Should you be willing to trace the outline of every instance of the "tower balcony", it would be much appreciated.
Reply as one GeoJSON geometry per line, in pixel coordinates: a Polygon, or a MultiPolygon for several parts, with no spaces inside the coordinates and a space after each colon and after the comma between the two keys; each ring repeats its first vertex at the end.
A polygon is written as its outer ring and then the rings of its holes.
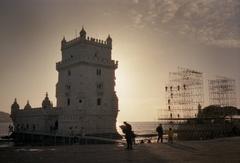
{"type": "Polygon", "coordinates": [[[70,58],[66,60],[62,61],[56,63],[56,69],[58,70],[63,69],[70,66],[81,64],[92,66],[97,66],[95,67],[99,66],[112,69],[117,69],[118,67],[118,61],[105,59],[103,58],[95,58],[89,57],[77,56],[79,57],[70,58]]]}

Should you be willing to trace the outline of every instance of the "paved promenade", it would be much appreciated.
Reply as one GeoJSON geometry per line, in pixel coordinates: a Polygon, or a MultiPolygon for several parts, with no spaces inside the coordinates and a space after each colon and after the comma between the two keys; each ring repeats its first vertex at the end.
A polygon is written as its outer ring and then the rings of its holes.
{"type": "Polygon", "coordinates": [[[240,162],[240,137],[235,137],[231,138],[224,138],[212,140],[202,141],[192,141],[176,142],[172,144],[165,143],[163,144],[141,144],[134,146],[134,149],[130,151],[125,149],[123,145],[79,145],[59,146],[37,147],[16,147],[0,148],[0,161],[6,163],[138,163],[181,162],[240,162]]]}

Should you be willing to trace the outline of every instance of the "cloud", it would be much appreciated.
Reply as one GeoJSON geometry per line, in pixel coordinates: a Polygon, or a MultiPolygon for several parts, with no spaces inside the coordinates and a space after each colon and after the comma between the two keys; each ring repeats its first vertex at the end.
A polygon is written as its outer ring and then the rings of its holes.
{"type": "Polygon", "coordinates": [[[240,0],[173,0],[149,0],[147,1],[137,1],[133,7],[131,11],[131,15],[133,18],[133,24],[138,27],[150,26],[154,29],[157,29],[167,31],[170,33],[176,33],[185,37],[196,40],[204,44],[225,47],[235,47],[240,48],[240,23],[239,19],[240,15],[240,0]]]}
{"type": "Polygon", "coordinates": [[[133,3],[137,3],[135,4],[139,3],[139,0],[133,0],[133,3]]]}

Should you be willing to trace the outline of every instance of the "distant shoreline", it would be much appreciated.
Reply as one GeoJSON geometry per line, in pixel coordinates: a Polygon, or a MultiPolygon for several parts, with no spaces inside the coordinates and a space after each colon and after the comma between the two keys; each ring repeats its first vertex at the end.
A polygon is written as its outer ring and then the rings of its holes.
{"type": "Polygon", "coordinates": [[[10,116],[10,114],[2,111],[0,111],[0,123],[11,123],[12,122],[10,116]]]}

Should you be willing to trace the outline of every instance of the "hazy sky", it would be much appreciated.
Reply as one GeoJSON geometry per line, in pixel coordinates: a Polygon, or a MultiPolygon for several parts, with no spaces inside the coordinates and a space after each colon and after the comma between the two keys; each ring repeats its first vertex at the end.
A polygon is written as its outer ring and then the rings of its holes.
{"type": "Polygon", "coordinates": [[[158,109],[165,107],[165,99],[164,88],[170,71],[176,71],[178,66],[191,68],[205,73],[206,79],[215,75],[228,76],[240,80],[240,10],[240,0],[234,0],[84,0],[19,0],[0,0],[0,110],[10,112],[10,106],[16,96],[22,109],[28,99],[33,107],[41,106],[42,99],[47,91],[51,100],[56,104],[55,93],[55,86],[57,82],[57,72],[55,68],[55,63],[61,60],[60,42],[64,35],[67,40],[75,38],[83,24],[89,36],[104,39],[111,33],[113,40],[113,59],[119,60],[119,67],[116,72],[117,81],[116,86],[120,110],[118,120],[139,121],[152,121],[157,119],[158,109]]]}

